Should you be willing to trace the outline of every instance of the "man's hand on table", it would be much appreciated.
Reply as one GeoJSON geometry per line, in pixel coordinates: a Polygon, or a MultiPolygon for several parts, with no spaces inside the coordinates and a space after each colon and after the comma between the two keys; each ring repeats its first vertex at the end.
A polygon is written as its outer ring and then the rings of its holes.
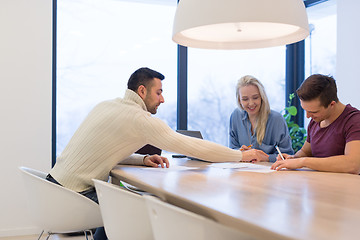
{"type": "Polygon", "coordinates": [[[168,168],[169,166],[169,162],[167,158],[165,157],[160,156],[156,154],[154,155],[148,155],[144,157],[143,161],[145,166],[154,167],[159,167],[159,164],[163,169],[164,167],[168,168]]]}
{"type": "Polygon", "coordinates": [[[254,149],[249,149],[251,150],[246,150],[242,151],[243,155],[242,161],[245,162],[253,162],[253,163],[265,161],[269,161],[269,155],[260,150],[254,149]]]}

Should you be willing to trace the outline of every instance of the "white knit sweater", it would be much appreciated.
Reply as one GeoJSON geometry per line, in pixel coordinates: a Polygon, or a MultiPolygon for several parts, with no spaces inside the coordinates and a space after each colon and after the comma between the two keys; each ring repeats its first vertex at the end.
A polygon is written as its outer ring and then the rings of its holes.
{"type": "Polygon", "coordinates": [[[50,174],[63,186],[78,192],[87,190],[93,187],[92,178],[97,179],[106,180],[112,168],[118,163],[139,165],[143,165],[143,155],[132,154],[146,144],[150,144],[167,151],[178,153],[214,162],[240,161],[242,157],[241,151],[231,149],[227,147],[208,141],[190,137],[177,133],[161,120],[152,116],[146,109],[145,103],[134,91],[127,89],[123,99],[118,98],[100,103],[92,110],[77,130],[62,153],[57,159],[56,163],[50,174]]]}

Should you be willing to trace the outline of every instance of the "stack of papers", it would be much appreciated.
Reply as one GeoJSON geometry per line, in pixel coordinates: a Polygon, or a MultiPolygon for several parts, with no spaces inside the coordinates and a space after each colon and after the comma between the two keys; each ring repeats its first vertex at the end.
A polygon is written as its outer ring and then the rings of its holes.
{"type": "Polygon", "coordinates": [[[189,170],[198,169],[198,167],[193,167],[179,166],[176,165],[172,166],[168,167],[170,168],[165,168],[157,167],[159,168],[150,167],[140,168],[144,170],[157,171],[174,171],[185,170],[189,170]]]}
{"type": "MultiPolygon", "coordinates": [[[[223,169],[232,169],[238,171],[243,171],[256,172],[267,173],[275,171],[270,169],[270,166],[261,165],[252,163],[244,162],[239,162],[235,163],[213,163],[207,166],[211,167],[223,169]]],[[[191,170],[198,169],[198,167],[191,167],[174,165],[168,168],[164,168],[158,167],[159,168],[149,167],[145,167],[141,168],[142,170],[157,171],[165,172],[172,171],[178,171],[191,170]]]]}
{"type": "Polygon", "coordinates": [[[260,165],[252,163],[242,162],[238,162],[240,163],[214,163],[210,165],[210,167],[226,169],[234,169],[240,171],[241,171],[260,172],[265,173],[276,171],[270,169],[270,166],[260,165]]]}

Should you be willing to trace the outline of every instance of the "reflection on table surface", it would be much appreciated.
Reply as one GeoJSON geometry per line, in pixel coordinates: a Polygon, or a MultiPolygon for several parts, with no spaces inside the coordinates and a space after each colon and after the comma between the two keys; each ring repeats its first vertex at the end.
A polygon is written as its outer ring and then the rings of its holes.
{"type": "MultiPolygon", "coordinates": [[[[360,220],[360,179],[359,175],[318,172],[308,170],[286,171],[257,172],[239,168],[220,168],[206,162],[173,158],[169,157],[171,167],[183,166],[175,170],[155,170],[140,166],[118,165],[112,170],[111,175],[115,178],[126,182],[148,192],[152,193],[169,202],[205,216],[250,234],[259,239],[358,239],[357,227],[360,220]]],[[[269,167],[271,163],[263,163],[262,166],[269,167]]]]}

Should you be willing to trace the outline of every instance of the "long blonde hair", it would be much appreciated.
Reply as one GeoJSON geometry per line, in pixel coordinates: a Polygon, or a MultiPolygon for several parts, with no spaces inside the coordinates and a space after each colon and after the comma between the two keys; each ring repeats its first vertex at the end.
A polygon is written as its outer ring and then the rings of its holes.
{"type": "Polygon", "coordinates": [[[246,75],[246,76],[241,77],[238,81],[236,88],[236,94],[237,102],[239,106],[242,110],[244,110],[241,104],[239,91],[241,87],[252,85],[257,87],[259,91],[261,98],[261,106],[260,108],[258,117],[256,122],[255,131],[257,135],[257,142],[261,145],[265,135],[267,121],[270,113],[270,107],[269,103],[264,87],[259,80],[254,77],[250,75],[246,75]]]}

